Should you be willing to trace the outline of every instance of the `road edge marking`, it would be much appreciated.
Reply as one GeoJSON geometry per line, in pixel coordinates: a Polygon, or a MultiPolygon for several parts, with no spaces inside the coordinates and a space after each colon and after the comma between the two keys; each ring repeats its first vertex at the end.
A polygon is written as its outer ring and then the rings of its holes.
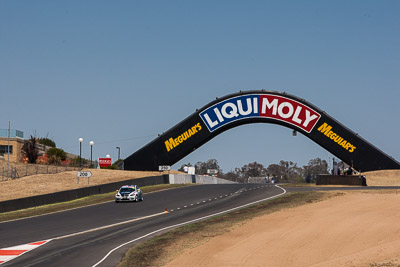
{"type": "Polygon", "coordinates": [[[27,244],[14,246],[6,248],[1,248],[0,251],[0,265],[1,265],[14,259],[25,254],[26,253],[31,251],[51,241],[52,241],[52,239],[48,239],[46,240],[45,240],[34,242],[27,244]]]}
{"type": "Polygon", "coordinates": [[[63,236],[53,238],[53,240],[58,240],[71,237],[80,235],[88,233],[106,229],[134,222],[162,215],[168,213],[164,211],[162,212],[137,218],[126,221],[121,222],[107,225],[98,227],[83,231],[65,235],[63,236]]]}

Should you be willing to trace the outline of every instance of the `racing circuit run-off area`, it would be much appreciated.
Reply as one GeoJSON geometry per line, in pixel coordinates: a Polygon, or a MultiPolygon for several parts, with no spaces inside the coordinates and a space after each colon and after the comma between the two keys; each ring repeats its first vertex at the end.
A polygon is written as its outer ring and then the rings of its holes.
{"type": "Polygon", "coordinates": [[[136,170],[157,171],[160,166],[167,165],[171,166],[216,136],[228,130],[241,125],[253,123],[268,123],[277,124],[287,127],[303,134],[356,170],[360,172],[389,169],[400,169],[400,163],[377,148],[337,121],[320,109],[304,100],[290,94],[271,91],[260,90],[254,91],[241,92],[218,98],[194,113],[124,160],[123,164],[125,170],[136,170]]]}

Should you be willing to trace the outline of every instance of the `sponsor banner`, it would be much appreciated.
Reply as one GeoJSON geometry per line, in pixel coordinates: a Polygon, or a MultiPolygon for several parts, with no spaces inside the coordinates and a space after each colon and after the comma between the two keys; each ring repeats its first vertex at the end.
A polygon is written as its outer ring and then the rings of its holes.
{"type": "Polygon", "coordinates": [[[179,135],[180,136],[174,137],[176,136],[170,138],[164,142],[166,149],[168,152],[170,151],[196,134],[200,131],[202,130],[202,128],[200,122],[199,122],[179,135]]]}
{"type": "Polygon", "coordinates": [[[100,158],[98,159],[99,163],[99,166],[102,167],[108,167],[112,165],[112,158],[100,158]]]}
{"type": "Polygon", "coordinates": [[[337,133],[336,133],[332,130],[332,126],[324,122],[318,129],[318,131],[325,135],[326,137],[330,139],[334,142],[339,146],[345,149],[351,153],[355,151],[356,150],[356,146],[346,140],[337,133]]]}
{"type": "Polygon", "coordinates": [[[222,101],[208,108],[200,113],[200,116],[210,132],[212,132],[223,126],[238,120],[257,117],[258,118],[266,118],[285,122],[310,133],[320,118],[320,114],[311,108],[297,101],[282,96],[270,94],[250,94],[235,97],[222,101]]]}

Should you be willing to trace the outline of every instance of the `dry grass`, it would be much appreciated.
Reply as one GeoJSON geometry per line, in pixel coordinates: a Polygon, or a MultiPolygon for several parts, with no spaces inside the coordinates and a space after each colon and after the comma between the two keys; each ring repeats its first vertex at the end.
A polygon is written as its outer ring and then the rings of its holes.
{"type": "Polygon", "coordinates": [[[400,186],[400,170],[381,170],[379,171],[372,171],[363,173],[361,174],[366,176],[367,184],[369,186],[400,186]]]}
{"type": "MultiPolygon", "coordinates": [[[[90,177],[90,184],[88,185],[88,178],[80,178],[79,185],[77,182],[77,171],[70,171],[54,174],[41,174],[29,176],[13,180],[4,181],[0,181],[0,201],[19,198],[50,193],[79,188],[90,186],[103,184],[138,178],[152,176],[156,176],[162,174],[167,174],[167,172],[162,173],[158,172],[128,171],[97,169],[84,169],[83,171],[92,171],[92,177],[90,177]]],[[[176,171],[171,171],[171,173],[180,173],[176,171]]]]}

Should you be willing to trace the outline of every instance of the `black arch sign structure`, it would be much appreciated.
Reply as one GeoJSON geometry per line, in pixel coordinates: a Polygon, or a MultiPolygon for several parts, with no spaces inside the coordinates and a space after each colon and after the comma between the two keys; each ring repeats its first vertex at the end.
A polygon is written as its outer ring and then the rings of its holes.
{"type": "Polygon", "coordinates": [[[162,165],[172,165],[180,160],[216,136],[229,129],[242,125],[252,123],[270,123],[282,125],[303,134],[358,171],[366,171],[386,169],[400,169],[400,163],[377,148],[315,106],[295,96],[279,92],[263,90],[259,91],[247,91],[229,95],[215,100],[194,113],[124,160],[124,170],[147,170],[152,171],[157,170],[162,165]]]}

